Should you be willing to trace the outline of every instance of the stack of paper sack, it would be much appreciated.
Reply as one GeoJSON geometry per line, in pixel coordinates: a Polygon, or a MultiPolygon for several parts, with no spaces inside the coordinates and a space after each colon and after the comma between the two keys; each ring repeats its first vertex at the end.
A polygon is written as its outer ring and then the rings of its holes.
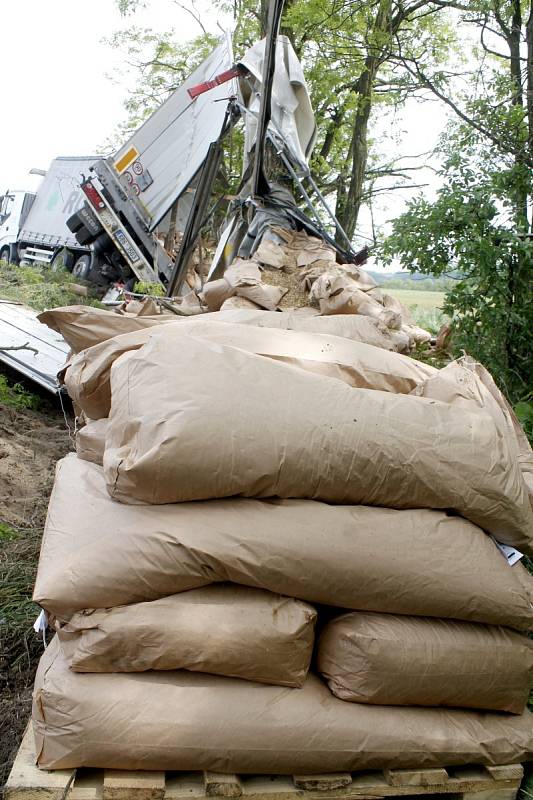
{"type": "MultiPolygon", "coordinates": [[[[42,657],[35,684],[33,718],[38,764],[44,768],[100,767],[159,770],[206,770],[237,773],[321,773],[367,769],[514,763],[533,757],[533,719],[526,705],[533,674],[533,646],[526,634],[533,626],[533,580],[519,561],[510,564],[497,542],[533,556],[533,513],[525,478],[531,474],[532,452],[510,408],[483,367],[465,357],[440,371],[342,329],[308,327],[316,317],[264,312],[225,312],[149,325],[90,309],[50,312],[48,322],[60,329],[75,351],[63,377],[72,399],[89,423],[79,431],[77,452],[59,462],[44,535],[34,598],[46,611],[57,633],[42,657]]],[[[324,322],[369,320],[355,316],[319,318],[324,322]]]]}

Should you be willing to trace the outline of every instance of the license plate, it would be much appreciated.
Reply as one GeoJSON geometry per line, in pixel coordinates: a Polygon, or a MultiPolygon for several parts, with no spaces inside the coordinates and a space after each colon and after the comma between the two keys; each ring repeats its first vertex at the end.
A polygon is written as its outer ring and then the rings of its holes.
{"type": "Polygon", "coordinates": [[[137,262],[140,260],[139,255],[135,249],[130,243],[127,239],[125,235],[122,230],[117,230],[113,234],[118,243],[119,243],[128,256],[131,262],[137,262]]]}

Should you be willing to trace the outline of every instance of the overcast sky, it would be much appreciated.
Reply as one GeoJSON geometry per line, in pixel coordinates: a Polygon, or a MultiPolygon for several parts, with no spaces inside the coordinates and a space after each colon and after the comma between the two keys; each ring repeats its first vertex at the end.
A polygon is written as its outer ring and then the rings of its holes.
{"type": "MultiPolygon", "coordinates": [[[[7,189],[37,189],[40,178],[28,174],[32,167],[46,169],[53,157],[94,155],[125,116],[123,103],[127,93],[122,71],[124,54],[104,43],[103,39],[133,21],[121,17],[113,0],[17,0],[0,2],[0,29],[2,33],[1,59],[3,66],[2,89],[2,124],[0,128],[0,194],[7,189]]],[[[411,102],[400,117],[385,116],[381,125],[382,131],[392,131],[397,143],[388,145],[391,152],[414,156],[432,148],[444,123],[444,111],[434,103],[421,105],[411,102]]],[[[173,28],[183,41],[199,33],[198,26],[190,16],[170,0],[153,0],[147,10],[135,14],[134,23],[163,31],[173,28]]],[[[382,197],[375,211],[379,223],[400,213],[406,199],[411,193],[382,197]]],[[[362,212],[359,226],[362,233],[371,233],[369,213],[362,212]]],[[[212,30],[225,20],[210,12],[204,17],[212,30]]],[[[434,182],[431,172],[425,172],[421,180],[434,182]]]]}
{"type": "MultiPolygon", "coordinates": [[[[113,0],[2,0],[0,4],[1,56],[2,69],[0,146],[0,192],[8,189],[36,189],[39,179],[27,174],[32,167],[45,169],[55,156],[93,155],[125,116],[123,104],[126,94],[124,85],[118,85],[106,75],[116,77],[124,56],[101,41],[128,23],[120,15],[113,0]]],[[[169,0],[157,0],[149,11],[135,15],[135,23],[161,30],[175,29],[184,40],[200,32],[193,19],[169,0]]]]}

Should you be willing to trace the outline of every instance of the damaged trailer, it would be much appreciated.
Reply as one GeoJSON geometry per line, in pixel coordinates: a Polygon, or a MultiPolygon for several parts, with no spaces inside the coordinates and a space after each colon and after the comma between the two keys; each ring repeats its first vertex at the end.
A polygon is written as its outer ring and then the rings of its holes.
{"type": "Polygon", "coordinates": [[[345,249],[338,247],[309,195],[314,191],[324,214],[340,229],[310,174],[308,160],[316,138],[316,125],[301,66],[287,37],[276,35],[281,7],[273,11],[269,36],[253,46],[235,63],[230,34],[226,34],[205,61],[188,77],[113,156],[95,161],[81,186],[86,198],[83,219],[76,213],[69,222],[77,237],[93,238],[93,259],[88,278],[104,285],[118,281],[131,290],[136,281],[162,285],[168,297],[182,294],[185,275],[202,229],[227,197],[216,197],[215,184],[223,157],[225,138],[240,119],[244,119],[244,169],[237,195],[230,198],[230,205],[208,278],[219,277],[236,256],[248,258],[257,248],[266,230],[275,225],[294,230],[303,230],[328,242],[339,252],[341,262],[360,262],[346,237],[345,249]],[[270,143],[284,175],[298,191],[315,219],[304,214],[288,189],[268,182],[261,162],[266,140],[270,143]],[[175,254],[172,245],[175,230],[182,240],[175,254]]]}

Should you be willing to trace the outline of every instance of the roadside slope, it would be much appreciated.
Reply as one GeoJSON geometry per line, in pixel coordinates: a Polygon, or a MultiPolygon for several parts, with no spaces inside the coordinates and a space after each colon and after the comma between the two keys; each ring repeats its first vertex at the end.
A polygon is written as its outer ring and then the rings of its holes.
{"type": "Polygon", "coordinates": [[[38,397],[21,388],[17,390],[6,376],[0,372],[0,788],[4,783],[30,713],[31,693],[35,668],[43,646],[31,628],[39,609],[30,601],[49,495],[53,481],[55,462],[71,449],[67,428],[59,404],[45,397],[38,397]]]}

